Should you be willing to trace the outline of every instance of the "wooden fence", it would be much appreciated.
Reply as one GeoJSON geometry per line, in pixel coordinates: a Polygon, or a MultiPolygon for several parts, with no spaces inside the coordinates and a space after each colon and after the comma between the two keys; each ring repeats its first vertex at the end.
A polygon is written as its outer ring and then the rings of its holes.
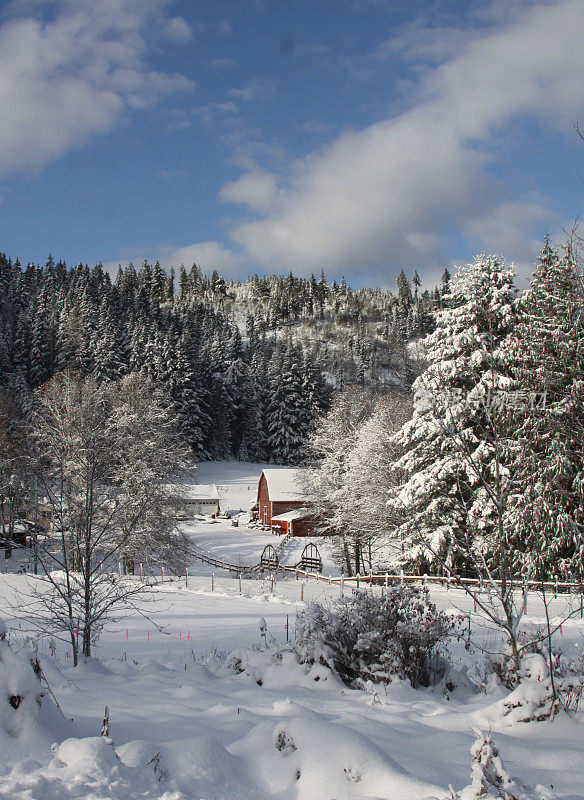
{"type": "MultiPolygon", "coordinates": [[[[487,581],[477,578],[420,575],[384,573],[371,573],[353,576],[327,576],[289,565],[280,565],[277,571],[295,575],[297,580],[303,577],[331,584],[347,585],[359,588],[363,585],[377,585],[387,587],[392,584],[401,583],[421,583],[425,585],[441,585],[447,588],[464,587],[482,590],[488,587],[487,581]]],[[[192,555],[202,562],[240,575],[258,573],[262,571],[262,564],[250,565],[236,565],[214,556],[195,545],[192,555]]],[[[528,590],[539,591],[543,589],[556,595],[566,593],[584,594],[584,584],[556,580],[543,582],[527,581],[528,590]]],[[[513,588],[520,591],[525,585],[524,581],[513,582],[513,588]]],[[[494,581],[499,587],[502,581],[494,581]]]]}

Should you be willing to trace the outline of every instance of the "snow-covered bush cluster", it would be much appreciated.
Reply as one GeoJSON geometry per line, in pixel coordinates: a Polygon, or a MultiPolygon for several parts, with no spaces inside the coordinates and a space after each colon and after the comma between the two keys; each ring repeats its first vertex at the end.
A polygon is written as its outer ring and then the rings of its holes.
{"type": "Polygon", "coordinates": [[[445,644],[457,627],[457,620],[438,611],[423,588],[400,584],[389,588],[382,598],[359,592],[326,605],[314,602],[298,616],[296,623],[296,643],[302,662],[327,664],[345,683],[357,685],[362,682],[389,683],[393,678],[408,679],[414,688],[431,685],[441,678],[445,669],[445,644]]]}

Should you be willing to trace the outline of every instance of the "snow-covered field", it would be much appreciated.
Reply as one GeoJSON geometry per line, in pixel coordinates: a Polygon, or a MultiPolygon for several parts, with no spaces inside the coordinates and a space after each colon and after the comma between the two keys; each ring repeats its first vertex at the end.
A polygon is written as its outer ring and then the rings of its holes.
{"type": "MultiPolygon", "coordinates": [[[[95,651],[96,658],[73,669],[64,644],[45,639],[38,644],[42,668],[64,716],[55,707],[51,696],[45,696],[38,721],[32,707],[13,723],[20,710],[0,709],[0,798],[4,800],[135,799],[186,800],[415,800],[450,797],[449,784],[458,789],[468,785],[473,728],[490,729],[508,770],[531,786],[551,787],[561,800],[584,800],[584,714],[560,715],[552,722],[510,723],[502,714],[500,701],[507,693],[491,679],[485,692],[471,688],[460,678],[458,689],[447,692],[443,685],[418,691],[399,681],[378,692],[348,689],[324,667],[298,665],[286,638],[293,640],[295,614],[306,606],[299,598],[338,596],[339,588],[316,582],[279,581],[272,592],[271,581],[242,581],[218,572],[212,577],[208,566],[193,563],[186,587],[184,578],[162,585],[147,618],[137,615],[107,626],[95,651]],[[100,737],[105,707],[109,709],[110,739],[100,737]],[[269,649],[260,634],[259,620],[267,622],[269,649]]],[[[189,523],[189,532],[202,548],[243,563],[255,563],[271,534],[223,523],[189,523]]],[[[19,616],[17,595],[32,578],[22,574],[0,575],[0,616],[7,620],[12,651],[23,656],[26,634],[19,616]]],[[[453,667],[475,678],[481,673],[483,657],[479,651],[465,649],[463,640],[452,645],[453,667]]],[[[578,614],[564,625],[555,643],[576,655],[584,643],[584,627],[578,614]]],[[[0,691],[15,693],[21,667],[11,665],[5,643],[0,642],[0,691]]],[[[464,598],[452,591],[434,590],[440,607],[466,609],[464,598]]],[[[201,465],[199,480],[229,487],[229,473],[217,480],[210,465],[201,465]]],[[[222,492],[232,498],[249,491],[232,486],[222,492]]],[[[538,621],[540,611],[534,601],[529,622],[538,621]]],[[[473,634],[489,637],[474,619],[473,634]]]]}
{"type": "MultiPolygon", "coordinates": [[[[487,694],[460,689],[446,699],[442,689],[416,690],[401,682],[375,694],[344,688],[327,670],[301,667],[286,648],[286,619],[292,633],[296,604],[263,592],[258,582],[256,597],[239,596],[237,581],[211,592],[208,577],[200,576],[165,588],[157,601],[159,631],[140,616],[120,622],[104,633],[96,653],[100,659],[73,669],[61,644],[51,658],[46,641],[40,649],[43,669],[69,724],[47,710],[52,700],[45,698],[40,727],[29,724],[13,740],[11,753],[2,738],[0,798],[124,798],[145,797],[224,799],[271,798],[420,800],[429,796],[446,797],[449,783],[458,788],[467,785],[474,725],[491,730],[511,771],[529,783],[552,784],[561,799],[583,798],[584,746],[582,739],[582,714],[549,722],[506,724],[497,704],[505,692],[493,684],[487,694]],[[282,663],[274,663],[269,653],[263,653],[258,621],[262,618],[282,649],[282,663]],[[106,704],[110,711],[111,739],[121,762],[98,738],[106,704]],[[225,654],[235,651],[248,670],[238,675],[229,669],[225,654]],[[56,767],[49,745],[68,738],[57,757],[68,767],[56,767]],[[282,730],[297,749],[278,750],[274,743],[282,730]]],[[[1,578],[0,601],[4,615],[11,591],[22,587],[27,578],[19,574],[1,578]]],[[[578,622],[564,629],[564,640],[573,647],[583,637],[578,622]]],[[[459,668],[479,660],[459,646],[454,655],[459,668]]],[[[16,619],[9,623],[15,648],[20,647],[24,637],[16,619]]]]}

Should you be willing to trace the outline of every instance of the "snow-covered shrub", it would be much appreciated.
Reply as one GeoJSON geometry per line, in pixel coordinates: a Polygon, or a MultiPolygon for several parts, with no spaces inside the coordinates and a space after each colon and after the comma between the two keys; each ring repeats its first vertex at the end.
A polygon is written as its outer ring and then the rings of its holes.
{"type": "Polygon", "coordinates": [[[584,683],[584,677],[581,664],[576,664],[565,661],[559,656],[553,660],[553,683],[550,674],[548,659],[537,651],[523,656],[519,683],[511,693],[498,703],[501,714],[508,723],[518,722],[541,721],[554,717],[560,710],[571,711],[578,710],[584,683]]]}
{"type": "Polygon", "coordinates": [[[517,778],[512,777],[505,768],[497,747],[493,742],[490,734],[485,734],[479,730],[475,730],[477,738],[471,747],[470,752],[472,758],[471,771],[471,783],[459,792],[451,788],[449,797],[444,800],[557,800],[557,795],[549,788],[539,785],[532,788],[525,785],[517,778]]]}
{"type": "Polygon", "coordinates": [[[584,659],[571,660],[563,650],[554,647],[550,655],[544,629],[535,627],[530,630],[523,632],[518,639],[521,651],[521,668],[518,675],[510,666],[512,662],[509,649],[503,648],[499,653],[490,655],[487,662],[487,678],[489,672],[512,692],[498,703],[501,713],[508,723],[517,722],[539,721],[552,718],[561,710],[570,711],[578,711],[584,687],[584,659]]]}
{"type": "Polygon", "coordinates": [[[339,682],[328,667],[319,662],[304,662],[293,645],[284,645],[265,650],[254,646],[249,650],[238,649],[227,655],[224,662],[216,670],[216,674],[223,676],[232,675],[241,676],[252,681],[259,686],[274,689],[290,686],[301,686],[313,688],[317,684],[322,691],[333,690],[339,686],[339,682]]]}
{"type": "Polygon", "coordinates": [[[296,619],[296,644],[301,660],[308,663],[322,663],[333,669],[345,683],[357,685],[364,682],[387,683],[395,677],[409,680],[414,688],[431,685],[441,678],[444,671],[444,663],[440,649],[457,627],[457,620],[438,611],[435,605],[429,601],[426,589],[400,584],[390,588],[382,598],[358,592],[327,605],[312,603],[296,619]]]}
{"type": "MultiPolygon", "coordinates": [[[[30,648],[15,645],[9,641],[4,623],[0,619],[0,777],[4,774],[8,767],[24,758],[35,759],[50,755],[51,742],[71,734],[71,725],[61,714],[45,691],[40,679],[42,674],[37,657],[30,648]]],[[[13,797],[9,793],[3,794],[0,786],[0,797],[13,797]]]]}
{"type": "MultiPolygon", "coordinates": [[[[486,669],[487,675],[494,674],[502,685],[512,690],[516,688],[521,677],[515,669],[513,657],[509,642],[500,646],[498,651],[489,653],[486,659],[486,669]]],[[[522,658],[534,654],[539,655],[549,663],[548,647],[546,633],[543,626],[531,625],[528,629],[520,631],[517,636],[517,645],[522,658]]],[[[552,653],[553,674],[555,678],[563,678],[566,673],[566,664],[561,650],[554,649],[552,653]]]]}
{"type": "Polygon", "coordinates": [[[297,750],[297,748],[292,737],[286,732],[285,727],[281,724],[279,724],[274,731],[274,745],[277,750],[285,755],[289,754],[297,750]]]}
{"type": "Polygon", "coordinates": [[[40,705],[44,693],[39,678],[40,670],[37,660],[30,651],[16,653],[10,645],[6,637],[6,628],[4,622],[0,619],[0,743],[5,737],[18,738],[29,728],[36,725],[40,705]]]}

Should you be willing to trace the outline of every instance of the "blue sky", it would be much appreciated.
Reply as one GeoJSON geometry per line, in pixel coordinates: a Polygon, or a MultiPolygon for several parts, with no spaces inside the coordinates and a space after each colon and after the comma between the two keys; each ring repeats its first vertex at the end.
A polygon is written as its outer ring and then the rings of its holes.
{"type": "Polygon", "coordinates": [[[476,252],[496,252],[517,263],[520,280],[525,280],[547,230],[559,240],[583,210],[584,145],[572,127],[584,121],[584,2],[580,0],[495,0],[488,2],[433,0],[204,0],[17,0],[1,5],[0,27],[0,249],[12,257],[44,263],[49,252],[71,265],[78,262],[114,264],[159,259],[165,266],[194,263],[238,279],[252,272],[344,275],[355,285],[393,286],[399,270],[417,270],[431,284],[446,266],[470,260],[476,252]]]}

